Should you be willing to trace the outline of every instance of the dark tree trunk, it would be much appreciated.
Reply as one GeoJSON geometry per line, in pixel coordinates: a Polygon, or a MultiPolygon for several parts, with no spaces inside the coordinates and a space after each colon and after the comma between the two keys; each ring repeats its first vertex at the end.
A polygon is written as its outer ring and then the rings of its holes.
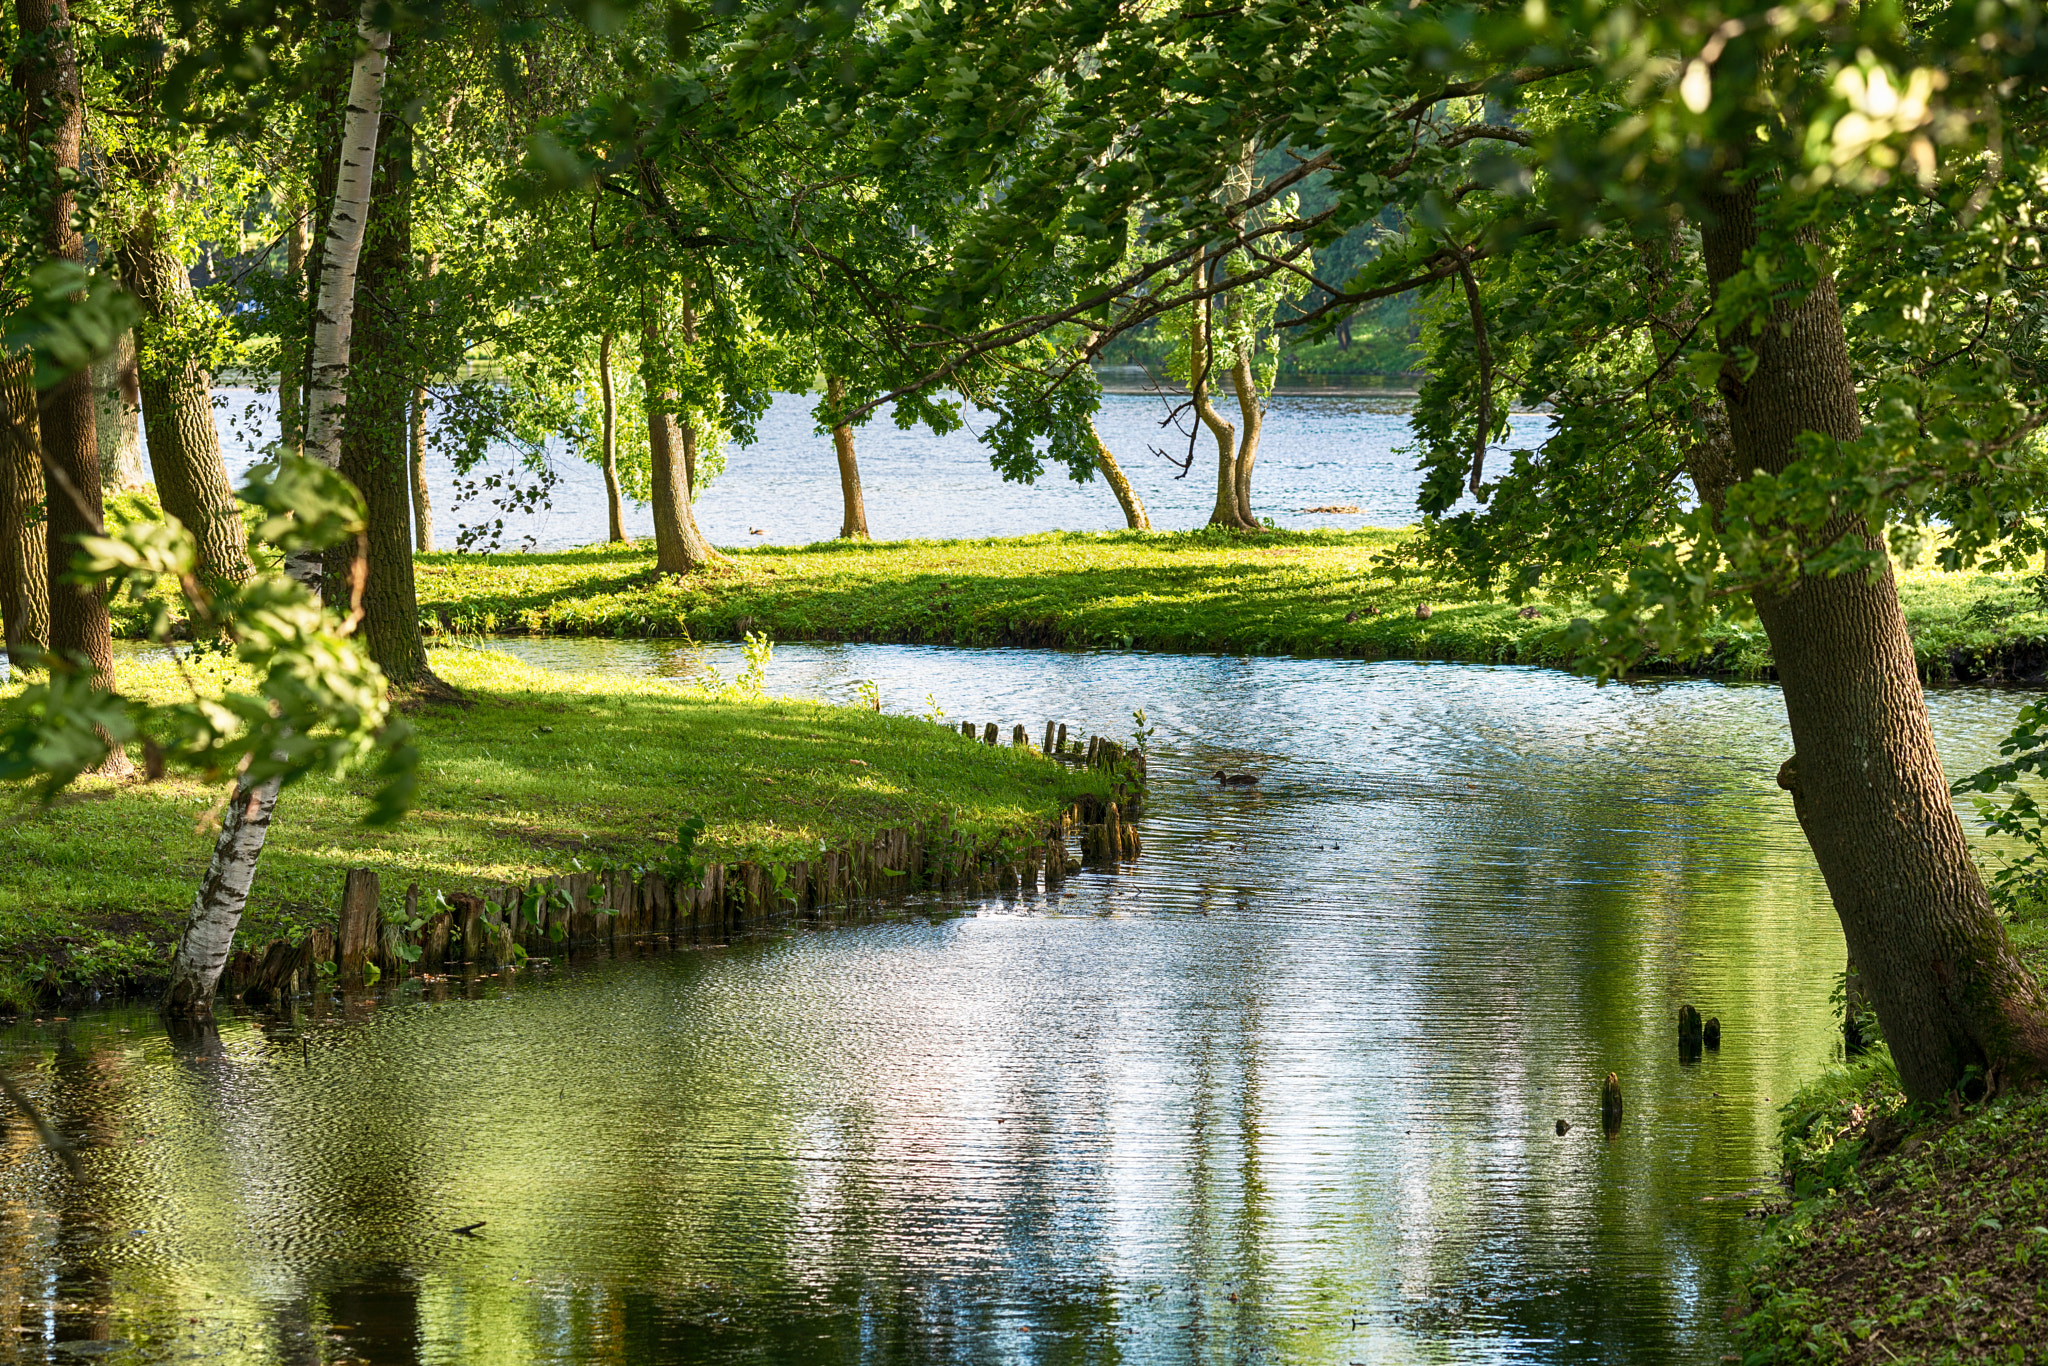
{"type": "MultiPolygon", "coordinates": [[[[424,469],[426,450],[426,416],[431,400],[422,375],[416,381],[412,396],[408,458],[413,522],[414,548],[417,553],[431,553],[434,548],[431,497],[424,469]]],[[[430,279],[438,273],[438,254],[429,252],[425,260],[425,275],[430,279]]]]}
{"type": "MultiPolygon", "coordinates": [[[[98,533],[103,518],[91,374],[83,368],[42,393],[38,402],[41,444],[49,466],[47,541],[51,652],[79,662],[98,687],[114,687],[109,614],[103,589],[70,582],[69,571],[77,535],[98,533]]],[[[28,65],[23,83],[29,109],[49,109],[51,122],[40,127],[60,172],[79,173],[83,124],[83,104],[66,0],[18,0],[17,17],[24,38],[48,37],[48,56],[28,65]]],[[[83,262],[83,238],[72,224],[75,194],[68,187],[49,197],[42,246],[53,256],[83,262]]],[[[124,753],[114,747],[99,771],[112,777],[133,771],[124,753]]]]}
{"type": "Polygon", "coordinates": [[[627,538],[624,531],[622,494],[617,466],[617,399],[613,371],[613,333],[608,329],[601,335],[599,369],[602,415],[602,456],[608,519],[608,541],[622,544],[627,538]]]}
{"type": "Polygon", "coordinates": [[[193,293],[185,265],[158,242],[154,211],[147,214],[116,253],[124,283],[143,305],[145,319],[137,328],[141,404],[148,440],[148,454],[162,507],[184,524],[196,541],[199,573],[222,582],[239,583],[249,575],[246,532],[222,457],[212,406],[211,375],[194,364],[179,336],[181,326],[201,305],[193,293]]]}
{"type": "MultiPolygon", "coordinates": [[[[837,423],[831,428],[842,490],[843,516],[839,539],[869,540],[870,536],[865,517],[864,501],[852,428],[844,423],[837,423]]],[[[838,376],[830,376],[828,380],[828,402],[836,412],[844,400],[844,383],[838,376]]]]}
{"type": "MultiPolygon", "coordinates": [[[[358,634],[394,689],[443,686],[428,671],[420,634],[413,563],[410,495],[410,416],[415,377],[408,362],[407,325],[411,254],[409,222],[413,140],[403,119],[386,113],[379,131],[377,158],[354,301],[354,337],[342,432],[340,470],[363,494],[366,510],[366,573],[358,634]]],[[[347,572],[355,551],[345,546],[330,550],[329,602],[348,602],[347,572]]]]}
{"type": "MultiPolygon", "coordinates": [[[[304,421],[303,397],[307,346],[302,319],[298,327],[285,329],[280,341],[278,402],[280,437],[284,450],[297,455],[302,449],[304,421]]],[[[287,232],[287,278],[296,282],[303,297],[309,249],[309,219],[311,210],[299,205],[292,210],[294,216],[287,232]]]]}
{"type": "Polygon", "coordinates": [[[47,648],[49,642],[47,547],[41,522],[45,485],[37,450],[39,425],[31,379],[33,362],[27,355],[0,358],[0,418],[6,422],[0,433],[0,629],[11,658],[18,662],[20,647],[47,648]]]}
{"type": "MultiPolygon", "coordinates": [[[[1779,773],[1830,891],[1848,943],[1910,1097],[1929,1101],[1955,1086],[1971,1064],[2013,1071],[2048,1066],[2048,1000],[2021,964],[1987,897],[1941,771],[1889,560],[1871,577],[1802,578],[1788,592],[1760,591],[1753,595],[1777,665],[1796,751],[1779,773]]],[[[1781,308],[1766,327],[1720,338],[1725,361],[1721,381],[1737,470],[1780,473],[1793,462],[1798,435],[1812,431],[1851,441],[1861,429],[1840,311],[1831,276],[1804,300],[1781,308]],[[1755,369],[1744,379],[1736,348],[1752,352],[1755,369]]],[[[1760,237],[1753,180],[1713,201],[1701,227],[1709,280],[1717,291],[1739,271],[1760,237]]],[[[1823,545],[1848,534],[1881,551],[1874,529],[1846,519],[1825,529],[1823,545]]]]}

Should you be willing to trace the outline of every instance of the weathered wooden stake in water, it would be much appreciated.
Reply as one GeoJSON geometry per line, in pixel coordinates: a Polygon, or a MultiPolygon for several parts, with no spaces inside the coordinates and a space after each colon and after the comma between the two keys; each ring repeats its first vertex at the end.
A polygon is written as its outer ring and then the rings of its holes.
{"type": "Polygon", "coordinates": [[[360,983],[364,976],[364,966],[378,955],[380,922],[379,907],[380,893],[377,873],[370,869],[351,869],[345,876],[339,915],[338,972],[340,981],[346,985],[360,983]]]}
{"type": "Polygon", "coordinates": [[[1706,1048],[1718,1050],[1721,1038],[1721,1024],[1717,1017],[1710,1017],[1705,1022],[1703,1028],[1703,1040],[1706,1048]]]}
{"type": "Polygon", "coordinates": [[[1603,1127],[1610,1133],[1617,1131],[1622,1123],[1623,1107],[1621,1087],[1616,1073],[1610,1072],[1603,1083],[1601,1099],[1603,1127]]]}
{"type": "Polygon", "coordinates": [[[1055,723],[1049,719],[1045,724],[1044,741],[1042,747],[1042,753],[1049,755],[1056,753],[1055,746],[1055,723]]]}
{"type": "Polygon", "coordinates": [[[1697,1043],[1703,1034],[1703,1028],[1700,1014],[1696,1008],[1690,1004],[1685,1004],[1680,1007],[1678,1018],[1678,1034],[1681,1043],[1697,1043]]]}
{"type": "Polygon", "coordinates": [[[1013,727],[1012,738],[1013,747],[1021,749],[1028,748],[1029,742],[1026,727],[1020,723],[1013,727]]]}
{"type": "Polygon", "coordinates": [[[982,739],[985,744],[991,746],[997,745],[999,741],[1000,731],[998,723],[990,722],[986,724],[982,739]]]}
{"type": "Polygon", "coordinates": [[[1062,755],[1066,751],[1068,740],[1068,726],[1064,723],[1060,723],[1058,727],[1057,740],[1053,753],[1062,755]]]}
{"type": "Polygon", "coordinates": [[[972,739],[976,734],[976,728],[973,722],[963,721],[960,727],[961,734],[972,739]]]}

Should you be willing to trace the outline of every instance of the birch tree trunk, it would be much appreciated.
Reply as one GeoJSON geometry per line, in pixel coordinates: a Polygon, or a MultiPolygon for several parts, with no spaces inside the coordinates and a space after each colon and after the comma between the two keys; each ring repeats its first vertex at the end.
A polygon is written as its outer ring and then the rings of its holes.
{"type": "MultiPolygon", "coordinates": [[[[323,236],[318,284],[315,292],[307,390],[305,455],[338,469],[351,351],[357,271],[366,228],[378,137],[390,36],[369,24],[373,6],[366,0],[357,26],[361,49],[352,64],[332,206],[323,236]]],[[[320,555],[304,551],[288,558],[287,572],[317,591],[320,580],[320,555]]]]}
{"type": "Polygon", "coordinates": [[[1096,427],[1093,417],[1089,418],[1089,429],[1098,453],[1098,465],[1115,495],[1126,518],[1128,528],[1134,530],[1151,530],[1146,508],[1096,427]]]}
{"type": "Polygon", "coordinates": [[[238,781],[222,821],[211,860],[177,945],[162,1008],[168,1014],[184,1016],[209,1014],[220,973],[229,956],[265,842],[279,792],[280,780],[274,777],[253,787],[238,781]]]}
{"type": "Polygon", "coordinates": [[[608,518],[608,541],[623,544],[627,539],[624,531],[622,495],[617,466],[617,400],[612,366],[614,335],[608,328],[600,337],[599,372],[602,418],[602,456],[608,518]]]}
{"type": "MultiPolygon", "coordinates": [[[[839,539],[870,540],[870,535],[865,517],[864,501],[857,461],[852,428],[844,423],[838,423],[831,428],[842,490],[843,516],[839,539]]],[[[836,413],[844,399],[844,382],[839,376],[829,376],[828,381],[828,402],[836,413]]]]}
{"type": "Polygon", "coordinates": [[[29,355],[0,357],[0,418],[6,425],[0,432],[0,634],[17,668],[22,646],[40,650],[48,648],[49,615],[46,542],[39,521],[46,491],[38,450],[39,430],[29,355]]]}

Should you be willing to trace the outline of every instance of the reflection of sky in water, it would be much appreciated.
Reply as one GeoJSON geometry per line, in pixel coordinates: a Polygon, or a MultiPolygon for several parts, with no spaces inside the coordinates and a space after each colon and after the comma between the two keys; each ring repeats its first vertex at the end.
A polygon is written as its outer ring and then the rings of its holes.
{"type": "MultiPolygon", "coordinates": [[[[878,539],[969,537],[1120,528],[1125,524],[1113,494],[1100,479],[1078,486],[1056,468],[1031,486],[1006,483],[991,469],[978,437],[983,418],[946,437],[899,429],[884,415],[859,431],[857,441],[870,532],[878,539]]],[[[1281,395],[1271,401],[1255,475],[1256,511],[1286,527],[1404,525],[1415,521],[1416,474],[1408,419],[1374,398],[1281,395]],[[1304,508],[1355,505],[1360,515],[1304,516],[1304,508]]],[[[837,470],[830,438],[813,432],[812,398],[778,394],[760,424],[756,445],[730,448],[727,471],[700,497],[697,518],[716,544],[804,543],[836,537],[842,516],[837,470]]],[[[1215,496],[1215,446],[1205,432],[1186,478],[1152,448],[1186,459],[1187,438],[1159,425],[1167,408],[1155,397],[1105,394],[1097,424],[1161,530],[1206,524],[1215,496]]],[[[488,494],[459,509],[454,502],[453,469],[436,453],[428,461],[439,547],[456,549],[458,528],[505,518],[504,548],[555,549],[603,541],[607,528],[601,472],[560,445],[550,456],[561,479],[545,512],[508,516],[487,508],[488,494]]],[[[245,390],[223,390],[216,399],[226,458],[236,478],[253,459],[252,446],[275,438],[274,397],[245,390]]],[[[1540,443],[1548,419],[1524,414],[1512,419],[1516,443],[1540,443]]],[[[651,514],[629,506],[626,531],[635,537],[652,536],[651,514]]]]}
{"type": "MultiPolygon", "coordinates": [[[[994,898],[963,918],[908,919],[481,985],[473,1000],[395,999],[266,1031],[232,1020],[216,1056],[179,1061],[145,1014],[13,1028],[0,1046],[52,1112],[94,1133],[88,1190],[74,1196],[17,1125],[0,1160],[1,1291],[53,1309],[56,1335],[168,1336],[166,1349],[252,1362],[307,1360],[299,1332],[375,1361],[1713,1361],[1720,1357],[1729,1268],[1751,1243],[1744,1195],[1769,1179],[1776,1105],[1827,1058],[1840,939],[1773,774],[1787,747],[1776,689],[1681,682],[1604,688],[1546,671],[1430,665],[852,646],[779,648],[770,688],[837,697],[873,677],[891,710],[920,711],[930,691],[956,720],[1071,724],[1122,735],[1139,703],[1159,728],[1156,788],[1137,865],[1080,876],[1051,897],[994,898]],[[1724,1048],[1681,1067],[1671,1021],[1685,1000],[1724,1020],[1724,1048]],[[1596,1082],[1610,1068],[1625,1078],[1629,1118],[1612,1143],[1598,1134],[1596,1082]],[[1257,795],[1222,791],[1202,776],[1221,765],[1265,775],[1257,795]]],[[[1959,690],[1930,698],[1952,771],[1987,755],[2017,699],[1959,690]]],[[[536,640],[509,648],[556,665],[688,671],[730,650],[536,640]]]]}

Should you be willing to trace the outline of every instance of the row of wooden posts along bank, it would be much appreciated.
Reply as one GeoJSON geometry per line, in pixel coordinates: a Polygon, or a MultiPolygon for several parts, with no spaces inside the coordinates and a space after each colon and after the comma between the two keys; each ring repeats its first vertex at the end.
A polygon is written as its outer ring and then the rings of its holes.
{"type": "MultiPolygon", "coordinates": [[[[918,826],[896,828],[811,860],[782,863],[708,861],[699,882],[674,881],[654,872],[576,872],[505,886],[482,895],[447,893],[445,910],[422,916],[419,885],[407,886],[403,921],[384,920],[382,887],[375,869],[353,869],[345,874],[337,922],[312,926],[301,938],[235,951],[222,971],[217,994],[259,1005],[314,989],[329,977],[336,985],[358,985],[369,979],[503,968],[525,958],[551,958],[575,950],[616,953],[717,941],[793,919],[854,920],[865,909],[921,892],[965,896],[1053,887],[1084,865],[1069,855],[1069,839],[1077,835],[1084,861],[1111,864],[1137,857],[1143,845],[1135,824],[1142,810],[1145,757],[1100,736],[1068,746],[1066,727],[1048,724],[1046,756],[1070,765],[1107,771],[1114,781],[1108,799],[1088,795],[1039,827],[975,837],[942,817],[918,826]]],[[[980,738],[998,744],[999,727],[990,723],[980,738]]],[[[1023,746],[1024,727],[1012,733],[1023,746]]]]}

